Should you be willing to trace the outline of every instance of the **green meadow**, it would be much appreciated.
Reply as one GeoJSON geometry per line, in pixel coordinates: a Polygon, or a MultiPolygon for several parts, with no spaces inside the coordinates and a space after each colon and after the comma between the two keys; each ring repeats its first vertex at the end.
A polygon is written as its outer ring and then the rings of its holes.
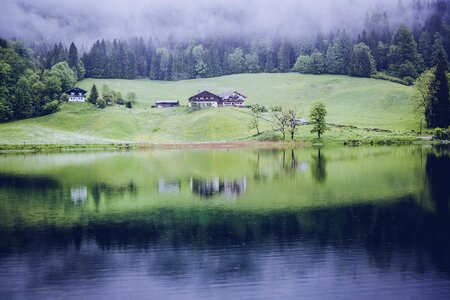
{"type": "MultiPolygon", "coordinates": [[[[86,79],[77,84],[88,91],[95,82],[100,91],[103,84],[125,95],[131,91],[137,94],[137,102],[131,110],[117,105],[101,110],[88,103],[64,103],[59,112],[48,116],[0,124],[0,144],[77,144],[139,142],[137,143],[172,143],[255,140],[255,132],[249,130],[248,125],[251,117],[248,109],[226,108],[208,109],[194,112],[187,108],[189,97],[203,90],[218,93],[229,90],[235,90],[247,96],[247,105],[258,104],[268,106],[279,106],[295,109],[299,117],[307,118],[311,104],[319,100],[326,104],[328,110],[327,123],[352,127],[333,127],[325,136],[325,141],[412,139],[411,130],[418,130],[419,124],[413,113],[412,100],[413,88],[385,81],[379,80],[330,75],[304,75],[290,73],[286,74],[244,74],[205,79],[198,79],[174,82],[142,80],[86,79]],[[179,100],[182,107],[171,109],[152,109],[151,105],[157,100],[179,100]]],[[[310,132],[311,126],[302,126],[296,136],[297,140],[311,141],[315,138],[310,132]]],[[[262,127],[265,132],[271,129],[271,123],[263,120],[262,127]]],[[[270,115],[266,114],[265,118],[270,121],[270,115]]]]}

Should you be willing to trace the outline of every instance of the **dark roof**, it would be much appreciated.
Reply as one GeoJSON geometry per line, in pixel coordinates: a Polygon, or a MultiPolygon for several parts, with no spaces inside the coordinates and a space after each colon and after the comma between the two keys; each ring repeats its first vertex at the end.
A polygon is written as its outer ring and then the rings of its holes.
{"type": "Polygon", "coordinates": [[[159,100],[155,101],[155,104],[179,104],[179,101],[177,100],[159,100]]]}
{"type": "Polygon", "coordinates": [[[82,89],[78,87],[75,87],[66,91],[65,92],[65,93],[70,95],[71,93],[80,94],[78,93],[86,94],[87,92],[87,91],[82,89]]]}
{"type": "Polygon", "coordinates": [[[189,101],[211,101],[211,97],[213,101],[220,101],[223,99],[219,96],[214,94],[207,91],[203,91],[203,92],[197,94],[189,98],[189,101]],[[199,99],[202,98],[204,99],[199,99]]]}
{"type": "Polygon", "coordinates": [[[244,98],[245,100],[246,96],[238,92],[234,91],[228,91],[230,92],[226,92],[219,95],[220,97],[225,98],[234,98],[236,96],[240,96],[244,98]]]}

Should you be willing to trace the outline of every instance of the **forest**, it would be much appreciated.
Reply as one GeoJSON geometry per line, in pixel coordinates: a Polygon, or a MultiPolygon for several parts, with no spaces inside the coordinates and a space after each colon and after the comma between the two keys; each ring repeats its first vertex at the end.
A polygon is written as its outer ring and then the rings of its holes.
{"type": "Polygon", "coordinates": [[[84,78],[115,78],[126,79],[179,80],[214,77],[242,73],[274,73],[297,72],[307,74],[338,74],[387,80],[411,86],[421,74],[436,65],[439,52],[447,65],[447,54],[450,50],[450,2],[438,0],[424,4],[420,1],[410,2],[405,9],[413,16],[408,24],[395,24],[387,12],[379,11],[368,12],[362,29],[357,33],[341,28],[326,33],[307,34],[297,38],[278,36],[235,36],[176,39],[171,35],[167,39],[135,37],[124,40],[99,39],[89,48],[79,47],[73,42],[68,46],[60,42],[55,44],[34,41],[26,43],[2,40],[0,60],[2,64],[2,90],[0,96],[0,120],[5,121],[42,115],[55,111],[60,103],[62,92],[84,78]],[[79,52],[78,48],[87,50],[79,52]]]}
{"type": "Polygon", "coordinates": [[[254,73],[265,72],[269,73],[294,71],[307,74],[339,74],[363,77],[375,76],[384,79],[392,79],[405,84],[411,84],[425,70],[433,66],[433,61],[439,48],[444,48],[447,54],[450,50],[450,4],[446,1],[432,2],[424,5],[419,1],[411,4],[410,11],[413,16],[427,16],[424,20],[414,19],[411,24],[393,27],[386,12],[372,12],[367,14],[364,28],[357,34],[347,32],[345,28],[339,28],[326,34],[322,33],[297,38],[269,37],[235,37],[192,39],[180,42],[171,36],[163,41],[157,38],[134,37],[128,40],[106,39],[97,40],[88,50],[80,56],[81,62],[75,63],[73,53],[78,48],[72,43],[68,50],[62,43],[51,45],[44,43],[31,43],[34,54],[42,66],[49,68],[60,61],[66,61],[73,66],[77,64],[78,76],[83,74],[78,70],[84,66],[86,77],[99,78],[121,78],[125,79],[148,78],[154,80],[178,80],[211,77],[241,73],[254,73]]]}

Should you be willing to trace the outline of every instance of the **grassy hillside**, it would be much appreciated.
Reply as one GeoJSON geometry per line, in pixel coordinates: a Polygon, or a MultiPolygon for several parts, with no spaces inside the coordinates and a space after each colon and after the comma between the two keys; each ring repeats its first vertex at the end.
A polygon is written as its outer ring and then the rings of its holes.
{"type": "MultiPolygon", "coordinates": [[[[418,125],[412,114],[411,98],[412,88],[384,81],[343,76],[321,75],[322,76],[292,74],[245,74],[206,79],[202,79],[174,82],[166,82],[143,80],[113,80],[85,79],[77,85],[88,90],[94,82],[100,89],[104,83],[125,95],[128,91],[133,91],[137,94],[138,102],[132,110],[120,106],[110,107],[103,110],[98,109],[87,103],[65,103],[58,113],[43,117],[4,124],[0,124],[0,143],[98,143],[120,141],[159,142],[217,141],[251,139],[254,133],[248,130],[249,115],[247,109],[223,108],[191,112],[185,107],[173,109],[151,109],[150,107],[157,99],[179,99],[182,105],[187,105],[187,99],[198,91],[205,90],[218,93],[227,90],[236,90],[246,95],[248,104],[277,105],[296,109],[299,116],[307,116],[312,102],[320,100],[326,103],[329,113],[327,121],[331,123],[356,126],[360,128],[379,128],[402,132],[417,129],[418,125]]],[[[333,129],[329,136],[336,138],[370,138],[378,133],[359,130],[333,129]]],[[[298,134],[299,139],[311,138],[308,127],[303,127],[298,134]]],[[[266,129],[270,129],[270,124],[264,124],[266,129]]]]}

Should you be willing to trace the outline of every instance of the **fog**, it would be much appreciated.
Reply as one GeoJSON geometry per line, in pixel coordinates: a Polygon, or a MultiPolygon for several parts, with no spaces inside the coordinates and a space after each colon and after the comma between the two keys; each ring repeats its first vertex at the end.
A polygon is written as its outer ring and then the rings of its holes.
{"type": "Polygon", "coordinates": [[[331,29],[342,28],[355,32],[361,28],[368,12],[381,12],[388,11],[393,23],[407,22],[413,18],[404,7],[413,0],[256,0],[109,0],[34,0],[2,0],[2,17],[0,21],[0,35],[7,38],[17,38],[25,40],[75,41],[81,43],[89,43],[100,38],[127,38],[135,36],[166,38],[171,35],[178,39],[195,37],[224,36],[281,36],[292,37],[320,31],[326,33],[331,29]]]}

